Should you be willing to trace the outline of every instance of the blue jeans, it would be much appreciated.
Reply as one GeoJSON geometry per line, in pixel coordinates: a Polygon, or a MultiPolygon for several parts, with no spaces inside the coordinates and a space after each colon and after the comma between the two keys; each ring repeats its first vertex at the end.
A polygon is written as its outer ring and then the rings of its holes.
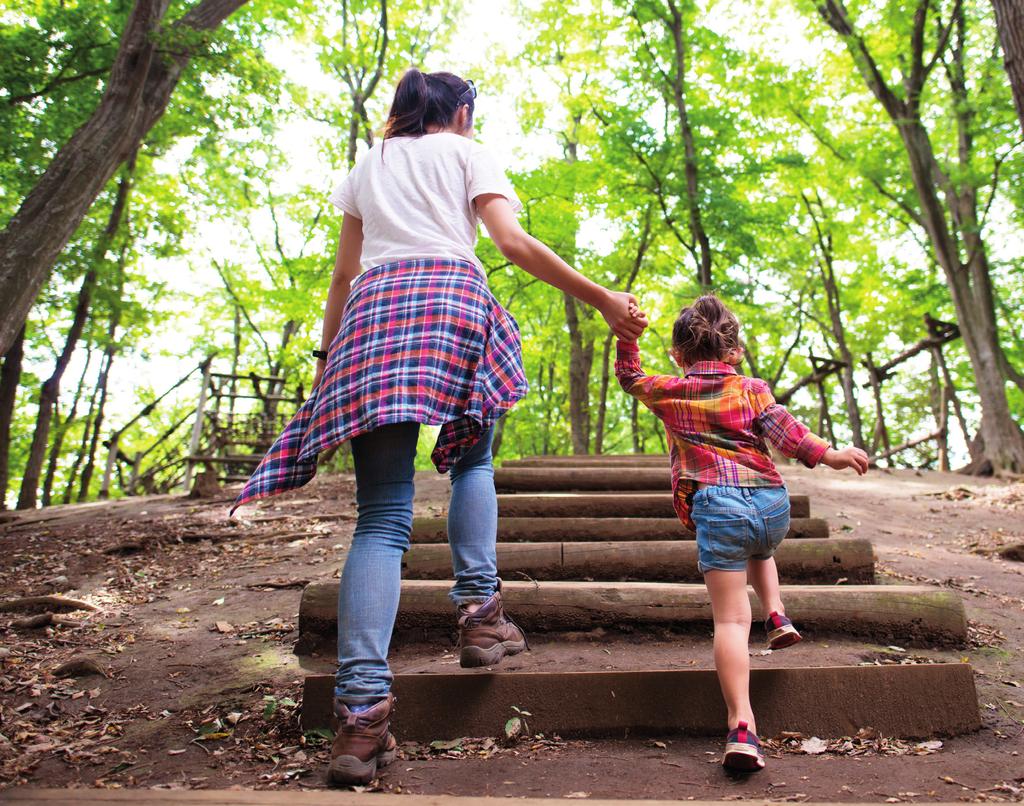
{"type": "MultiPolygon", "coordinates": [[[[414,465],[420,424],[407,422],[382,427],[351,440],[355,466],[358,519],[340,582],[338,602],[338,664],[334,694],[350,705],[373,703],[387,696],[393,677],[386,660],[399,604],[402,556],[408,549],[413,517],[414,465]]],[[[489,428],[450,472],[452,490],[448,518],[448,538],[451,549],[455,582],[450,595],[455,604],[485,601],[497,591],[496,535],[497,527],[497,501],[494,488],[491,443],[494,430],[489,428]]]]}
{"type": "Polygon", "coordinates": [[[748,559],[765,560],[771,558],[789,530],[790,520],[789,494],[787,487],[740,487],[711,485],[698,490],[694,496],[690,514],[696,528],[699,568],[702,573],[709,570],[744,571],[748,559]]]}

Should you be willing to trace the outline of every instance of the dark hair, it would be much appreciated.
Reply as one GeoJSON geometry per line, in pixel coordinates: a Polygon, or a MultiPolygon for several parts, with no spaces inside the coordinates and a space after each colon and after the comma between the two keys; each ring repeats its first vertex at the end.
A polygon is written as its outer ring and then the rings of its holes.
{"type": "Polygon", "coordinates": [[[474,101],[472,87],[468,82],[449,72],[424,73],[415,68],[409,68],[402,77],[397,85],[384,133],[384,139],[400,136],[419,136],[425,134],[429,126],[437,126],[443,129],[451,125],[459,108],[464,105],[468,106],[469,122],[471,122],[474,110],[474,101]]]}
{"type": "Polygon", "coordinates": [[[700,297],[691,305],[682,309],[673,327],[672,336],[673,347],[680,351],[684,362],[690,364],[703,360],[720,361],[728,351],[739,347],[739,322],[735,315],[712,293],[700,297]]]}

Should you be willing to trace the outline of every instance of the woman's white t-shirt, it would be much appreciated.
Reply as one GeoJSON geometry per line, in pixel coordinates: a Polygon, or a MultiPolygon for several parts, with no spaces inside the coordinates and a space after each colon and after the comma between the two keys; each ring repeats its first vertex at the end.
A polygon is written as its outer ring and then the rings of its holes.
{"type": "Polygon", "coordinates": [[[507,198],[516,213],[523,207],[505,173],[487,150],[469,138],[445,131],[416,137],[396,137],[376,142],[330,196],[330,201],[347,214],[360,218],[363,223],[362,265],[366,268],[401,260],[432,257],[461,259],[481,265],[474,252],[479,220],[474,200],[482,194],[498,194],[507,198]]]}

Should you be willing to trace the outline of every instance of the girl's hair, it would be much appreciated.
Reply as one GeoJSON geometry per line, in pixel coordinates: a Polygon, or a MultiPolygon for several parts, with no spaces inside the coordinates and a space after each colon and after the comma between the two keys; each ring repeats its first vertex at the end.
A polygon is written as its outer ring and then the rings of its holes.
{"type": "Polygon", "coordinates": [[[472,86],[465,80],[449,72],[424,73],[415,68],[409,68],[401,78],[396,89],[384,133],[384,139],[401,136],[419,136],[425,134],[428,127],[437,126],[443,129],[451,125],[459,108],[463,105],[468,106],[468,123],[471,123],[474,110],[474,94],[472,86]]]}
{"type": "Polygon", "coordinates": [[[720,361],[728,351],[739,347],[739,322],[735,315],[712,293],[700,297],[691,305],[682,309],[673,327],[672,336],[673,347],[679,350],[685,363],[690,364],[703,360],[720,361]]]}

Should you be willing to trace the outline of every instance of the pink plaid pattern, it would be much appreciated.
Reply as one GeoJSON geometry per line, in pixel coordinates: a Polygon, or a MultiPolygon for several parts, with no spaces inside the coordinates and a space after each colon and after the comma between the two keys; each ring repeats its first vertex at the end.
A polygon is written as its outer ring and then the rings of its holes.
{"type": "Polygon", "coordinates": [[[514,318],[495,300],[480,269],[470,262],[448,259],[419,259],[378,266],[363,273],[353,283],[339,332],[329,351],[324,376],[254,472],[233,505],[232,511],[248,501],[271,496],[305,484],[315,475],[317,455],[328,448],[390,423],[410,422],[442,426],[431,458],[440,473],[449,470],[493,423],[525,395],[528,387],[522,365],[520,334],[514,318]]]}
{"type": "Polygon", "coordinates": [[[797,459],[810,468],[815,466],[830,446],[777,404],[766,381],[737,374],[733,366],[722,362],[702,361],[690,366],[683,377],[667,375],[644,375],[637,343],[621,341],[617,342],[616,375],[623,389],[653,411],[664,424],[670,445],[675,509],[682,522],[690,528],[695,528],[689,516],[690,502],[698,484],[745,487],[782,487],[783,481],[772,460],[768,441],[787,457],[797,459]]]}

